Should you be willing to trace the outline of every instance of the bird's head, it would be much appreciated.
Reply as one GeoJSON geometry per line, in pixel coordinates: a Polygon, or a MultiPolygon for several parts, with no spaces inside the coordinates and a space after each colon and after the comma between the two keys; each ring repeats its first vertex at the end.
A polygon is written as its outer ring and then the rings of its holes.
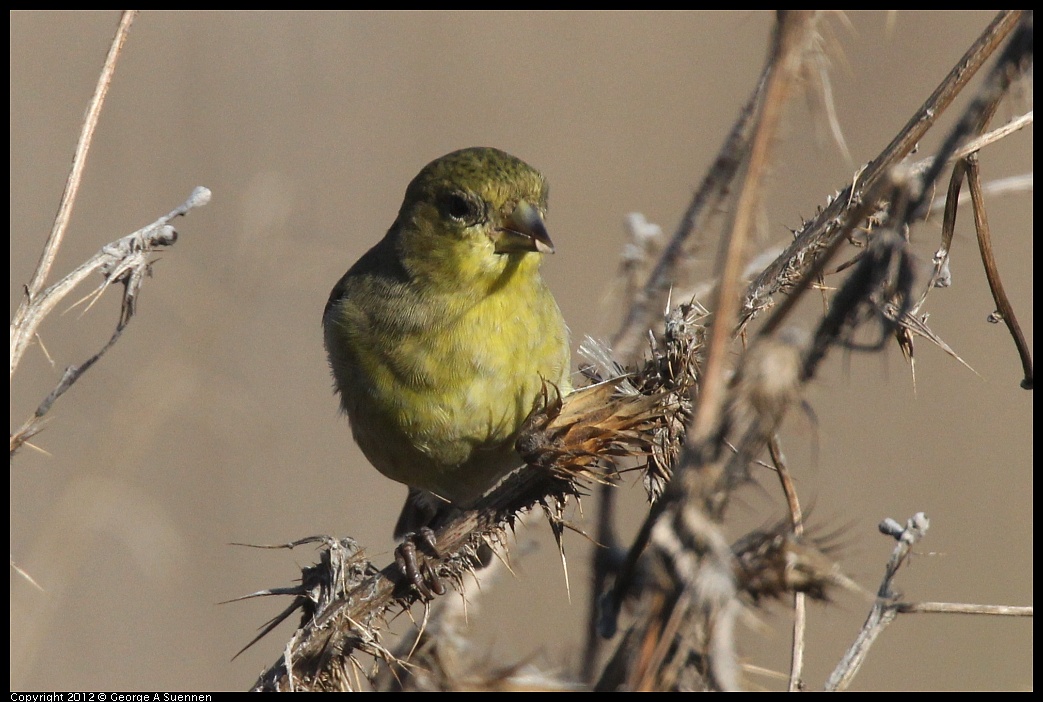
{"type": "Polygon", "coordinates": [[[403,263],[415,274],[429,274],[444,280],[449,273],[455,280],[494,279],[509,271],[536,271],[541,254],[554,253],[554,248],[544,223],[548,188],[542,175],[526,163],[500,150],[486,147],[475,147],[452,152],[426,165],[409,185],[393,231],[397,230],[403,263]]]}

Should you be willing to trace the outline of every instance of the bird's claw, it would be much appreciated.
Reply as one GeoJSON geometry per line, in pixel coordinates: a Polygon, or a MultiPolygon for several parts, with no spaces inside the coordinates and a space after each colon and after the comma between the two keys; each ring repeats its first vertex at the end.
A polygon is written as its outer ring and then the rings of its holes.
{"type": "Polygon", "coordinates": [[[395,551],[395,558],[397,566],[408,582],[418,593],[422,599],[429,600],[446,593],[446,588],[424,553],[418,553],[418,542],[423,550],[437,557],[436,538],[434,532],[426,526],[413,533],[407,534],[395,551]]]}

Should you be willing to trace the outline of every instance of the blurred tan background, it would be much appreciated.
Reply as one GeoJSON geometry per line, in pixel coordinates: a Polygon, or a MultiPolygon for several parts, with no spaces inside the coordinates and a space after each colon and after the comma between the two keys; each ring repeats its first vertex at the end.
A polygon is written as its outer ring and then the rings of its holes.
{"type": "MultiPolygon", "coordinates": [[[[773,18],[763,13],[486,13],[143,13],[134,24],[103,112],[69,233],[54,272],[63,274],[106,243],[156,219],[202,184],[213,190],[213,203],[176,223],[182,238],[158,263],[121,342],[56,405],[44,432],[12,462],[10,557],[46,590],[11,572],[11,689],[65,690],[244,689],[278,656],[293,626],[287,623],[234,662],[228,661],[285,602],[216,603],[263,588],[289,585],[314,552],[259,551],[230,546],[230,542],[279,543],[314,534],[353,535],[380,566],[391,560],[391,530],[406,489],[381,477],[358,453],[332,393],[321,340],[320,316],[331,285],[391,224],[408,181],[428,160],[465,145],[496,145],[541,168],[551,183],[550,231],[559,250],[543,267],[577,341],[615,330],[621,305],[607,302],[625,237],[623,216],[637,210],[671,233],[760,71],[773,18]]],[[[893,544],[875,531],[879,520],[925,511],[933,521],[929,537],[897,583],[908,600],[1032,604],[1032,394],[1018,388],[1020,365],[1004,328],[984,322],[992,307],[967,210],[959,221],[953,259],[954,287],[932,293],[930,324],[981,376],[921,342],[915,390],[899,353],[834,355],[808,395],[818,421],[793,414],[784,441],[803,498],[822,528],[844,527],[843,565],[850,575],[874,592],[893,544]]],[[[778,244],[884,146],[993,16],[967,13],[856,13],[828,21],[836,108],[855,163],[847,162],[800,99],[790,108],[764,218],[765,243],[778,244]]],[[[11,311],[18,305],[56,211],[85,107],[119,18],[116,12],[58,14],[11,13],[11,311]]],[[[899,619],[877,643],[855,685],[860,689],[1029,689],[1032,684],[1032,621],[922,615],[899,619]]],[[[482,656],[567,669],[577,663],[586,609],[586,541],[568,534],[572,604],[547,527],[539,524],[518,533],[528,554],[516,563],[517,578],[503,582],[470,610],[482,656]]],[[[119,307],[111,292],[93,310],[52,317],[40,330],[54,367],[37,346],[28,352],[11,386],[12,427],[30,413],[68,365],[87,358],[109,337],[119,307]]],[[[989,212],[1001,271],[1028,338],[1033,339],[1031,195],[994,199],[989,212]]],[[[817,689],[862,624],[869,603],[844,593],[832,604],[811,606],[807,681],[817,689]]],[[[744,634],[746,661],[785,672],[790,631],[785,606],[764,612],[762,629],[744,634]]],[[[773,479],[743,490],[731,511],[736,531],[777,520],[785,508],[773,479]]],[[[983,152],[987,179],[1032,171],[1032,129],[983,152]]],[[[620,487],[630,529],[641,517],[643,490],[629,483],[620,487]]],[[[924,262],[937,246],[937,221],[913,233],[924,262]]],[[[1001,108],[998,121],[1031,109],[1029,92],[1001,108]]],[[[751,683],[777,690],[783,681],[754,676],[751,683]]]]}

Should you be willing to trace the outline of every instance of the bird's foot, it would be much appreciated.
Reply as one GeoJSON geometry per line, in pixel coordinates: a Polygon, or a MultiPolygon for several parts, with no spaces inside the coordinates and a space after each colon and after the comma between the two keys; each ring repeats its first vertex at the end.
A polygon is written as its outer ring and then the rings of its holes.
{"type": "Polygon", "coordinates": [[[431,528],[425,526],[414,532],[406,535],[395,551],[396,564],[408,583],[414,588],[423,600],[431,600],[435,596],[443,595],[448,591],[431,564],[429,556],[438,557],[435,534],[431,528]]]}

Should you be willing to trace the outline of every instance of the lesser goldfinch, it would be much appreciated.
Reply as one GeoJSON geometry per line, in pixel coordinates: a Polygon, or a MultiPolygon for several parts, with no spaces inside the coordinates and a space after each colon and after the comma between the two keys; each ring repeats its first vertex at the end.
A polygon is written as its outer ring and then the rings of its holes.
{"type": "Polygon", "coordinates": [[[337,391],[358,445],[371,463],[387,477],[410,486],[410,497],[396,528],[396,537],[427,525],[436,511],[431,495],[462,509],[468,506],[523,462],[514,449],[516,436],[547,382],[563,393],[569,391],[569,334],[558,305],[538,272],[544,254],[555,251],[545,226],[548,187],[543,176],[524,162],[498,149],[478,147],[456,151],[428,163],[408,185],[399,213],[386,235],[354,264],[333,288],[323,316],[325,344],[337,391]]]}

